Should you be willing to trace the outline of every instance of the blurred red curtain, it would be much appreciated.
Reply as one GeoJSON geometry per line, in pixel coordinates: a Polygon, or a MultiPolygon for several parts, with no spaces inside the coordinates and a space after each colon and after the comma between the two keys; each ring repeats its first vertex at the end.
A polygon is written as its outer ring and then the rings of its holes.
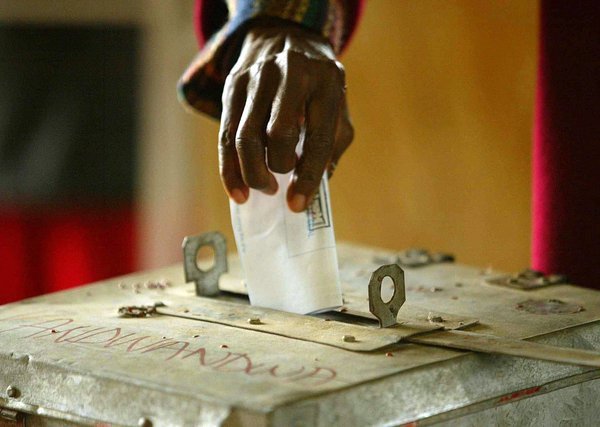
{"type": "Polygon", "coordinates": [[[136,231],[134,209],[130,206],[120,207],[46,208],[25,208],[1,209],[0,214],[0,297],[0,305],[36,295],[65,289],[134,271],[136,266],[136,231]]]}

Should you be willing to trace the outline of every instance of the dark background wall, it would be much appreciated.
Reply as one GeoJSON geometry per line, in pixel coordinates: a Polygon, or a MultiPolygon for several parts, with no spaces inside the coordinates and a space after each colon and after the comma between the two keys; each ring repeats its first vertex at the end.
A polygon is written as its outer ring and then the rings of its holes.
{"type": "Polygon", "coordinates": [[[0,270],[4,274],[0,296],[1,303],[129,272],[135,268],[135,218],[133,207],[136,169],[136,123],[138,75],[138,32],[131,26],[88,26],[23,24],[0,27],[0,221],[2,225],[0,237],[0,270]]]}

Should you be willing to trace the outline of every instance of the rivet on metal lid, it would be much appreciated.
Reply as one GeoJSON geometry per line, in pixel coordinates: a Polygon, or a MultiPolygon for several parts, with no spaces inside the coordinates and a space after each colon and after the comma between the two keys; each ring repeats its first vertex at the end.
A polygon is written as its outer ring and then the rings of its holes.
{"type": "Polygon", "coordinates": [[[354,336],[350,335],[344,335],[342,338],[344,342],[356,342],[356,338],[354,336]]]}
{"type": "Polygon", "coordinates": [[[7,396],[11,398],[15,398],[19,397],[20,393],[20,390],[16,387],[12,385],[9,385],[6,390],[6,392],[7,396]]]}

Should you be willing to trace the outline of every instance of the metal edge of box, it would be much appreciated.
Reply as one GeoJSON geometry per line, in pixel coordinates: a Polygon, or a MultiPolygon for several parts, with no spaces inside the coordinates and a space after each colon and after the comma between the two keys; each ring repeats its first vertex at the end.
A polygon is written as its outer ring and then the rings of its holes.
{"type": "MultiPolygon", "coordinates": [[[[338,425],[403,425],[417,422],[421,425],[427,425],[458,417],[496,405],[506,403],[502,398],[524,390],[534,390],[529,395],[546,393],[581,382],[600,377],[600,370],[514,357],[466,352],[451,359],[370,381],[331,393],[309,398],[278,408],[271,414],[272,424],[284,426],[299,420],[301,413],[309,411],[311,419],[310,425],[319,426],[338,425]],[[487,383],[490,389],[486,395],[482,394],[482,383],[487,383]],[[399,413],[398,407],[405,408],[399,413]]],[[[600,348],[600,322],[594,322],[539,337],[533,341],[547,344],[567,346],[574,344],[578,347],[600,348]]]]}
{"type": "Polygon", "coordinates": [[[256,409],[230,406],[208,398],[192,397],[187,394],[162,387],[155,387],[146,383],[142,389],[135,381],[124,381],[108,376],[100,376],[73,370],[67,371],[58,366],[29,360],[27,357],[11,357],[0,364],[0,384],[6,381],[18,389],[18,396],[11,398],[0,397],[0,407],[14,410],[21,413],[57,419],[85,425],[96,425],[103,422],[116,426],[138,425],[142,420],[147,419],[154,425],[221,425],[231,419],[265,419],[267,414],[256,409]],[[56,400],[45,406],[47,394],[55,396],[59,390],[62,395],[63,407],[56,407],[56,400]],[[67,402],[78,402],[79,410],[69,406],[67,402]],[[115,393],[121,397],[114,399],[115,393]],[[80,396],[71,400],[70,396],[80,396]],[[173,408],[178,409],[174,415],[173,408]],[[87,400],[89,405],[83,404],[87,400]]]}

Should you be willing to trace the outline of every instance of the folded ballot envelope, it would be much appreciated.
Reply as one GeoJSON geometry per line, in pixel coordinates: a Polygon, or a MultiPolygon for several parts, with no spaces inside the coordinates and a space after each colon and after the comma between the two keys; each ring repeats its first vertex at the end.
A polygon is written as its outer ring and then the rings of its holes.
{"type": "Polygon", "coordinates": [[[241,206],[230,200],[231,220],[251,304],[302,314],[312,313],[336,308],[342,305],[335,239],[334,235],[327,177],[323,177],[318,191],[308,209],[301,213],[293,213],[288,207],[286,201],[286,192],[292,174],[275,175],[279,185],[278,193],[270,196],[251,189],[248,201],[241,206]]]}

